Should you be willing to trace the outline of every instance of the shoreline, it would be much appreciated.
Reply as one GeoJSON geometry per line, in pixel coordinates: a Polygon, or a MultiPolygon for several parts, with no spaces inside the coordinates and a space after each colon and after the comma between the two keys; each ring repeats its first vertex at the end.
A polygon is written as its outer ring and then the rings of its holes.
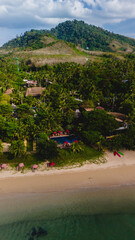
{"type": "Polygon", "coordinates": [[[0,195],[6,194],[19,193],[17,194],[24,193],[48,193],[53,192],[68,191],[82,189],[91,189],[106,188],[133,185],[135,184],[135,151],[123,151],[124,155],[119,158],[118,156],[114,156],[113,153],[107,152],[105,153],[105,157],[107,161],[106,163],[98,164],[86,164],[81,167],[70,168],[66,169],[51,169],[47,171],[39,170],[34,172],[30,171],[23,173],[13,171],[9,171],[3,170],[0,174],[0,195]]]}

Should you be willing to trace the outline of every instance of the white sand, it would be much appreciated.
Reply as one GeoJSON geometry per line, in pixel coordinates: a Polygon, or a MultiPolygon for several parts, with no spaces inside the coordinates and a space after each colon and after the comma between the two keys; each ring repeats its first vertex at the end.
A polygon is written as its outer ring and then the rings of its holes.
{"type": "Polygon", "coordinates": [[[86,164],[81,167],[77,167],[57,170],[59,169],[52,168],[48,170],[41,169],[36,170],[35,172],[29,171],[23,173],[11,170],[2,170],[0,173],[0,193],[11,193],[34,192],[46,192],[55,191],[68,190],[80,188],[91,188],[104,187],[126,185],[131,184],[135,184],[135,151],[122,151],[125,155],[120,157],[112,155],[114,154],[106,151],[105,156],[107,163],[97,164],[86,164]]]}

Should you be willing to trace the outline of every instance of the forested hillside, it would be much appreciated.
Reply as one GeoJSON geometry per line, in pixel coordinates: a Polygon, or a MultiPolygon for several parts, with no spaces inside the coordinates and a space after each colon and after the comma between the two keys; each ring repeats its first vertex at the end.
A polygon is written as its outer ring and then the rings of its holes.
{"type": "Polygon", "coordinates": [[[19,36],[14,39],[3,45],[2,49],[19,49],[17,48],[24,50],[30,49],[34,50],[36,49],[45,48],[54,44],[58,41],[60,41],[58,39],[66,41],[84,49],[90,51],[96,51],[127,52],[125,53],[134,52],[135,50],[135,40],[121,35],[115,34],[101,28],[95,26],[89,25],[81,21],[73,20],[75,21],[67,21],[63,23],[61,23],[57,26],[49,31],[50,30],[33,30],[25,32],[24,35],[19,36]]]}
{"type": "Polygon", "coordinates": [[[115,48],[115,44],[119,44],[121,45],[121,49],[119,50],[124,50],[124,46],[126,50],[126,44],[128,44],[134,47],[135,47],[135,40],[124,36],[112,33],[99,27],[93,26],[94,25],[89,25],[81,21],[73,20],[75,21],[67,21],[63,23],[61,23],[55,28],[51,30],[51,33],[55,35],[58,39],[61,39],[66,41],[71,42],[77,45],[80,45],[82,48],[90,50],[98,50],[105,51],[116,50],[115,48]]]}
{"type": "Polygon", "coordinates": [[[32,30],[24,33],[24,35],[19,36],[14,39],[3,45],[3,48],[10,49],[19,48],[23,50],[26,49],[37,49],[42,48],[44,47],[53,45],[57,40],[52,36],[51,37],[47,30],[32,30]]]}

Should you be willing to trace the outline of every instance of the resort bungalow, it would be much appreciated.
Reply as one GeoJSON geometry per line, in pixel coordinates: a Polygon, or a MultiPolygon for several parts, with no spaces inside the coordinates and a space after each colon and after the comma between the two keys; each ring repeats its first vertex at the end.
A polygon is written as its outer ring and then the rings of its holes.
{"type": "Polygon", "coordinates": [[[26,97],[29,96],[37,97],[40,96],[45,88],[39,87],[31,87],[33,88],[28,88],[26,91],[25,95],[26,97]]]}

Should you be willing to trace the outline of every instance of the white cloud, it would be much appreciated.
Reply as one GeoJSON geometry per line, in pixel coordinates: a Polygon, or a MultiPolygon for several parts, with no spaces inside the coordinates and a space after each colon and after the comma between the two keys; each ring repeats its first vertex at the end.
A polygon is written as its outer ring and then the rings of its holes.
{"type": "Polygon", "coordinates": [[[15,1],[7,0],[0,0],[0,27],[18,28],[18,26],[23,27],[33,27],[42,25],[49,22],[49,24],[55,25],[56,23],[60,22],[64,19],[81,19],[85,20],[90,23],[102,26],[104,23],[119,22],[131,18],[135,18],[135,0],[128,0],[13,0],[15,1]]]}
{"type": "Polygon", "coordinates": [[[135,0],[74,0],[13,0],[0,0],[0,28],[2,29],[6,28],[7,29],[17,29],[46,28],[50,28],[56,26],[57,24],[66,20],[70,20],[74,19],[83,20],[87,23],[100,26],[104,26],[104,24],[118,23],[126,20],[135,18],[135,0]]]}
{"type": "Polygon", "coordinates": [[[54,21],[53,25],[55,25],[55,19],[65,19],[78,18],[82,18],[91,13],[91,10],[87,8],[84,8],[84,4],[80,1],[78,0],[56,0],[58,1],[52,0],[17,0],[13,2],[7,0],[5,1],[1,0],[0,3],[0,26],[3,27],[11,27],[18,28],[18,27],[20,23],[20,27],[25,27],[27,21],[27,26],[32,27],[36,25],[37,23],[37,26],[41,25],[46,22],[44,21],[48,22],[49,17],[51,19],[50,21],[51,23],[54,17],[54,21]]]}
{"type": "Polygon", "coordinates": [[[128,19],[135,18],[135,1],[133,0],[94,0],[82,0],[86,3],[91,6],[92,11],[92,15],[91,18],[88,19],[91,20],[91,19],[96,22],[98,21],[100,25],[107,23],[119,22],[128,19]]]}

